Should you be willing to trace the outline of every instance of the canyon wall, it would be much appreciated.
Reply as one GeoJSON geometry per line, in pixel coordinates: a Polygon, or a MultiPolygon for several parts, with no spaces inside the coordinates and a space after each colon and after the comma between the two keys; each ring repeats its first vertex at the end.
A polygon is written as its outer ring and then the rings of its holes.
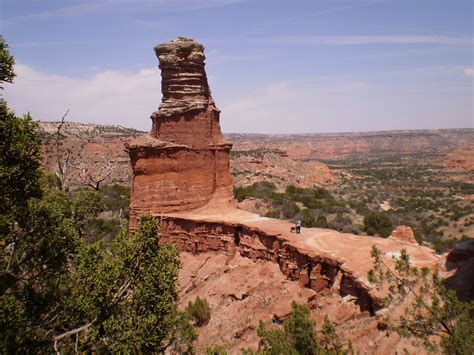
{"type": "Polygon", "coordinates": [[[344,261],[332,256],[299,248],[285,240],[282,236],[269,231],[249,226],[241,223],[219,222],[196,220],[174,216],[166,216],[160,219],[160,242],[176,244],[181,252],[189,252],[196,255],[201,253],[214,252],[231,256],[238,254],[254,261],[261,260],[276,263],[279,267],[281,272],[290,280],[298,281],[301,287],[307,287],[319,293],[326,289],[331,289],[343,296],[352,296],[362,312],[367,312],[372,315],[383,306],[381,296],[374,288],[369,286],[344,265],[344,261]]]}
{"type": "Polygon", "coordinates": [[[289,158],[302,160],[343,159],[364,155],[373,156],[391,156],[442,155],[471,144],[474,140],[474,129],[470,128],[462,129],[412,130],[350,133],[334,133],[282,134],[278,135],[262,134],[225,134],[226,138],[233,142],[235,151],[261,149],[273,150],[279,149],[286,153],[289,158]]]}
{"type": "Polygon", "coordinates": [[[224,140],[221,132],[219,120],[220,112],[212,98],[204,67],[204,47],[192,39],[181,38],[155,47],[155,52],[159,60],[159,66],[162,72],[162,101],[158,110],[151,115],[152,127],[150,134],[138,138],[128,144],[126,148],[130,156],[133,171],[130,210],[130,228],[133,230],[140,215],[147,212],[157,215],[171,212],[188,211],[211,204],[220,205],[233,205],[233,197],[229,155],[232,145],[224,140]]]}

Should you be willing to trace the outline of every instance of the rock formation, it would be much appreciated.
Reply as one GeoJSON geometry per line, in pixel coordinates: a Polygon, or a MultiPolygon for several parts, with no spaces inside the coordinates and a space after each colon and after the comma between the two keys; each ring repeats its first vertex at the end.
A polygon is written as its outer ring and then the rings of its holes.
{"type": "Polygon", "coordinates": [[[219,120],[220,112],[212,98],[204,67],[204,47],[193,40],[180,37],[176,40],[156,46],[155,52],[159,60],[159,66],[162,72],[162,101],[158,110],[151,115],[153,123],[150,133],[135,140],[126,146],[130,155],[133,172],[130,211],[130,225],[133,230],[139,216],[147,212],[157,215],[170,212],[187,211],[208,205],[216,207],[233,204],[232,182],[230,172],[229,153],[233,145],[223,140],[219,120]]]}
{"type": "MultiPolygon", "coordinates": [[[[133,172],[130,211],[130,226],[133,233],[139,216],[149,211],[160,220],[160,242],[176,244],[186,264],[194,264],[195,268],[181,286],[180,298],[185,300],[204,287],[195,276],[201,271],[205,273],[201,281],[216,281],[217,273],[210,277],[209,268],[215,271],[211,258],[221,264],[231,263],[219,274],[233,284],[216,283],[201,294],[211,301],[211,307],[222,308],[224,304],[238,303],[226,309],[233,309],[243,315],[252,314],[239,321],[227,318],[233,313],[222,312],[213,318],[207,328],[210,334],[226,334],[226,344],[237,344],[236,339],[247,345],[247,341],[257,341],[254,331],[258,325],[258,319],[282,321],[289,311],[290,299],[324,302],[323,296],[337,300],[333,305],[342,311],[337,317],[342,322],[352,317],[371,317],[374,332],[378,332],[376,316],[382,311],[384,291],[376,288],[366,279],[371,266],[370,253],[374,244],[381,252],[381,257],[387,265],[393,266],[393,256],[398,254],[401,248],[406,249],[415,265],[433,268],[440,262],[431,249],[417,245],[410,227],[399,227],[389,239],[355,235],[318,228],[302,228],[302,233],[295,236],[288,221],[269,219],[237,208],[233,200],[229,158],[231,144],[224,141],[220,130],[218,110],[211,96],[204,68],[203,46],[189,39],[180,38],[155,48],[162,72],[162,102],[158,110],[151,115],[153,125],[150,133],[138,138],[127,145],[133,172]],[[273,279],[279,286],[269,285],[273,279]],[[220,292],[224,297],[213,297],[220,292]],[[207,254],[203,260],[200,254],[207,254]]],[[[184,266],[184,275],[190,270],[184,266]]]]}
{"type": "Polygon", "coordinates": [[[474,240],[466,240],[457,244],[447,255],[446,266],[448,270],[454,270],[453,274],[446,279],[446,285],[456,291],[459,298],[463,301],[470,301],[474,300],[474,240]]]}
{"type": "Polygon", "coordinates": [[[288,221],[266,218],[241,210],[235,209],[231,211],[220,212],[198,211],[171,213],[162,217],[160,225],[160,238],[162,242],[176,244],[179,250],[196,254],[214,252],[231,256],[236,254],[257,261],[266,261],[278,264],[281,272],[290,280],[298,281],[300,286],[311,289],[318,293],[330,288],[343,296],[351,295],[362,311],[373,314],[383,306],[383,292],[368,282],[367,275],[373,264],[370,254],[374,244],[382,253],[382,258],[387,265],[393,266],[393,256],[399,255],[401,249],[405,249],[415,265],[432,268],[440,262],[432,249],[413,243],[402,243],[397,239],[355,235],[322,228],[302,228],[301,234],[297,236],[289,230],[291,225],[288,221]]]}
{"type": "Polygon", "coordinates": [[[413,244],[418,244],[418,243],[415,238],[414,233],[411,227],[403,225],[399,225],[394,229],[389,238],[389,239],[393,239],[395,240],[413,244]]]}

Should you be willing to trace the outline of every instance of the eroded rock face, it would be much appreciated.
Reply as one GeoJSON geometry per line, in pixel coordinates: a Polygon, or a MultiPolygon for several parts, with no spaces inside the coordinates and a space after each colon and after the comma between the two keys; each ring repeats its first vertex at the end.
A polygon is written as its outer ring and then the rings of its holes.
{"type": "Polygon", "coordinates": [[[162,90],[163,98],[159,111],[153,114],[153,118],[167,117],[193,110],[207,109],[210,105],[216,111],[218,111],[212,99],[204,67],[204,47],[191,39],[183,38],[178,39],[164,44],[158,45],[154,48],[159,61],[159,66],[162,72],[162,90]]]}
{"type": "Polygon", "coordinates": [[[465,301],[470,301],[474,300],[474,240],[469,240],[458,243],[447,255],[446,266],[448,270],[453,270],[452,275],[446,279],[446,285],[455,290],[460,300],[465,301]]]}
{"type": "Polygon", "coordinates": [[[176,244],[179,250],[197,255],[203,253],[213,252],[230,256],[239,255],[254,261],[267,261],[278,264],[281,273],[290,280],[297,281],[301,287],[310,289],[318,293],[326,289],[331,289],[342,296],[350,295],[361,310],[372,314],[382,307],[382,300],[377,294],[350,270],[346,270],[341,260],[330,255],[312,254],[306,250],[301,250],[282,239],[280,235],[276,235],[271,232],[241,224],[237,224],[221,221],[217,222],[193,220],[185,218],[169,217],[165,216],[160,222],[160,238],[162,242],[176,244]]]}
{"type": "Polygon", "coordinates": [[[395,228],[389,238],[412,244],[418,244],[418,243],[415,238],[414,233],[411,227],[403,225],[400,225],[395,228]]]}
{"type": "Polygon", "coordinates": [[[219,120],[220,111],[216,107],[211,95],[204,67],[204,47],[193,40],[180,37],[176,40],[156,46],[155,50],[162,73],[162,101],[158,110],[151,115],[153,125],[149,135],[143,136],[128,144],[127,149],[130,155],[133,173],[130,212],[130,227],[135,228],[139,215],[148,212],[158,216],[163,213],[192,210],[212,203],[217,206],[233,204],[232,183],[230,172],[229,153],[233,145],[223,140],[219,120]]]}

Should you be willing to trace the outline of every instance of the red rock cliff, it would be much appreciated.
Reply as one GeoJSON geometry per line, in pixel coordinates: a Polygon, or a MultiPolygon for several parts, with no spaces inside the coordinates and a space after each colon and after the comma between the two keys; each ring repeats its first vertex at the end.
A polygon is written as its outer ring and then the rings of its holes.
{"type": "Polygon", "coordinates": [[[134,228],[140,215],[147,212],[157,215],[170,212],[187,211],[210,205],[216,207],[233,204],[232,183],[230,172],[229,153],[233,145],[223,140],[219,120],[220,113],[212,98],[204,67],[204,47],[191,39],[180,38],[155,47],[155,52],[159,60],[162,77],[162,101],[158,110],[151,115],[153,123],[150,133],[135,140],[128,144],[127,149],[130,155],[133,173],[130,212],[130,227],[134,228]]]}

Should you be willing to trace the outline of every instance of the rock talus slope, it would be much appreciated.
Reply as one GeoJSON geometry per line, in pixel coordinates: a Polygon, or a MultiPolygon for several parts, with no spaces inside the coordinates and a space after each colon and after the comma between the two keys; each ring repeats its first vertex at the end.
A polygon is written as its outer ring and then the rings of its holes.
{"type": "Polygon", "coordinates": [[[133,230],[139,216],[147,211],[155,214],[191,210],[211,203],[233,205],[229,155],[232,145],[223,140],[219,122],[220,111],[216,107],[211,95],[204,67],[204,47],[191,39],[179,38],[155,47],[155,52],[159,60],[162,77],[162,101],[159,109],[152,114],[153,125],[150,133],[131,142],[127,146],[133,171],[130,212],[130,225],[133,230]]]}

